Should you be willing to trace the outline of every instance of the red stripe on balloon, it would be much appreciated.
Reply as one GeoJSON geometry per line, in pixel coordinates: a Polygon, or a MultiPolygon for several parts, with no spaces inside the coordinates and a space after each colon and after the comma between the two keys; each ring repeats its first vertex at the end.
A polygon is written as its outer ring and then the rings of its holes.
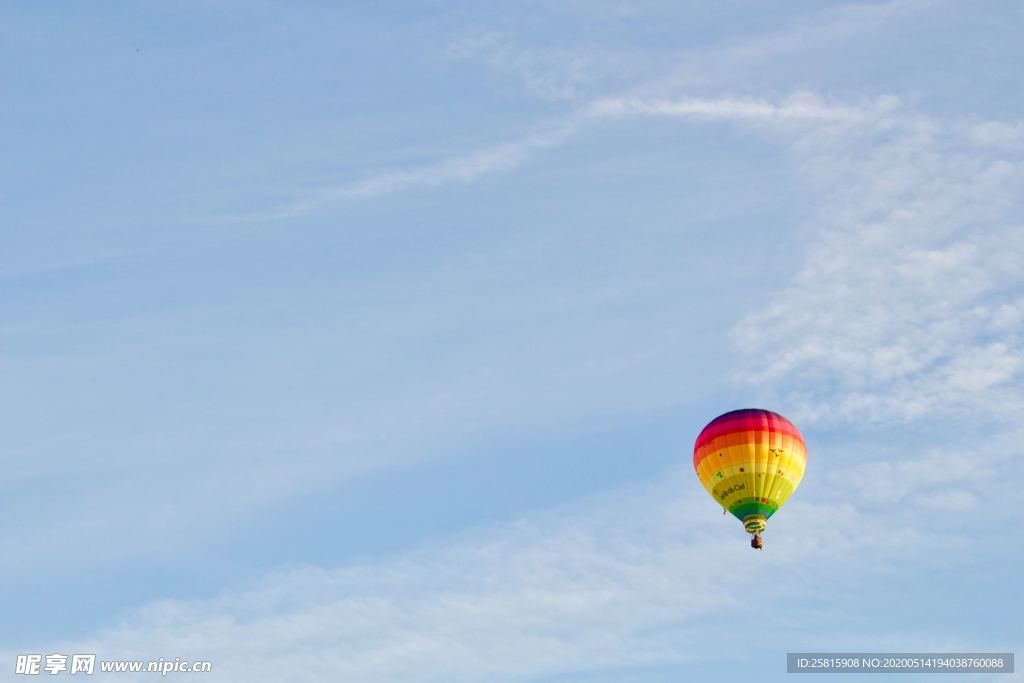
{"type": "Polygon", "coordinates": [[[789,420],[773,412],[756,409],[745,409],[730,412],[718,417],[706,426],[697,438],[694,448],[694,467],[697,468],[702,461],[718,448],[711,448],[714,441],[720,439],[728,441],[730,445],[738,445],[738,442],[749,443],[762,443],[765,437],[774,434],[784,434],[799,442],[806,453],[806,445],[800,432],[789,420]]]}
{"type": "Polygon", "coordinates": [[[787,420],[779,416],[771,417],[753,417],[742,416],[728,420],[709,424],[698,436],[694,448],[698,449],[717,437],[737,432],[770,433],[782,433],[787,434],[803,442],[803,437],[797,428],[787,420]]]}

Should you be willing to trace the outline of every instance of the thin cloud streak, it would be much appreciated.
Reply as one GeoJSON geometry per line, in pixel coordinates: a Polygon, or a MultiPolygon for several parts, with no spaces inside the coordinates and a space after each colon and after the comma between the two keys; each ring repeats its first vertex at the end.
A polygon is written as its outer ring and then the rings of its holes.
{"type": "Polygon", "coordinates": [[[571,119],[552,126],[546,130],[503,143],[491,146],[429,164],[372,175],[360,180],[324,189],[278,210],[245,218],[246,221],[272,221],[292,218],[307,214],[333,202],[376,197],[417,187],[436,187],[455,182],[469,183],[482,175],[517,167],[536,151],[559,145],[576,132],[575,121],[571,119]]]}
{"type": "Polygon", "coordinates": [[[588,112],[595,118],[629,118],[649,116],[705,120],[738,120],[776,122],[782,121],[861,122],[875,115],[893,110],[899,104],[895,98],[883,98],[873,107],[868,109],[839,104],[830,104],[811,93],[798,93],[778,103],[758,99],[728,98],[705,99],[701,98],[661,99],[628,98],[599,100],[589,107],[588,112]]]}
{"type": "Polygon", "coordinates": [[[437,187],[457,182],[469,183],[484,175],[517,168],[538,151],[559,146],[576,134],[589,122],[630,119],[654,116],[689,119],[696,121],[760,121],[774,123],[794,121],[859,123],[886,114],[899,106],[896,98],[881,98],[870,108],[828,103],[811,93],[798,93],[780,102],[748,98],[625,99],[621,98],[599,99],[540,132],[429,164],[372,175],[360,180],[324,189],[277,210],[241,218],[249,222],[282,220],[302,216],[339,201],[371,198],[420,187],[437,187]]]}

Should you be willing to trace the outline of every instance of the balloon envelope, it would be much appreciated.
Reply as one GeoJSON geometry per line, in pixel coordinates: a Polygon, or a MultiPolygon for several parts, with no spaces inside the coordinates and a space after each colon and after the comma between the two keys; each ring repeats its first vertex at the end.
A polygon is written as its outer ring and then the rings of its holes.
{"type": "Polygon", "coordinates": [[[798,429],[789,420],[774,412],[758,409],[742,409],[723,414],[709,423],[698,436],[694,448],[694,468],[703,486],[720,505],[741,520],[749,533],[757,534],[764,530],[766,522],[787,500],[801,480],[806,466],[807,456],[805,443],[798,429]]]}

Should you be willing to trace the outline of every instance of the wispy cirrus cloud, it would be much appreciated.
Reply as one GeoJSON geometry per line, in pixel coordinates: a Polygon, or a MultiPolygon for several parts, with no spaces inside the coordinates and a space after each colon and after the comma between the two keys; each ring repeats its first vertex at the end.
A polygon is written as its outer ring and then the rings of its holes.
{"type": "MultiPolygon", "coordinates": [[[[678,97],[695,83],[706,85],[709,80],[721,91],[725,75],[782,56],[848,40],[902,16],[926,10],[933,4],[922,0],[894,0],[890,2],[852,5],[826,9],[783,29],[745,37],[739,42],[680,50],[666,63],[642,59],[631,68],[643,71],[638,78],[626,65],[634,60],[602,49],[587,50],[517,45],[508,32],[489,30],[450,41],[447,52],[455,58],[482,58],[493,68],[516,74],[538,98],[570,102],[573,108],[563,117],[522,136],[427,163],[384,171],[319,189],[282,206],[235,218],[244,222],[283,220],[305,215],[336,202],[381,196],[418,187],[436,187],[473,180],[485,174],[514,169],[542,150],[561,145],[595,119],[669,116],[703,120],[853,122],[876,116],[897,105],[896,99],[883,97],[865,109],[842,103],[829,103],[810,93],[798,93],[782,100],[752,97],[678,97]],[[606,80],[601,75],[624,70],[633,86],[618,88],[622,95],[590,99],[596,88],[588,87],[606,80]],[[651,76],[652,69],[666,71],[663,75],[651,76]]],[[[601,9],[613,20],[635,11],[618,5],[601,9]]],[[[979,127],[979,135],[1005,135],[1005,131],[999,133],[979,127]]],[[[587,14],[595,10],[588,4],[587,14]]]]}
{"type": "Polygon", "coordinates": [[[322,189],[279,209],[242,218],[242,220],[269,221],[291,218],[309,213],[332,203],[347,200],[376,197],[418,187],[435,187],[457,182],[468,183],[483,175],[517,167],[537,151],[560,144],[575,132],[577,126],[570,120],[552,125],[545,129],[522,137],[433,162],[408,168],[386,171],[348,183],[322,189]]]}
{"type": "Polygon", "coordinates": [[[805,174],[809,190],[819,199],[804,265],[768,308],[739,322],[732,335],[739,349],[759,360],[754,380],[767,388],[785,378],[799,377],[801,389],[787,398],[802,405],[805,419],[842,415],[906,419],[957,406],[1009,414],[1016,408],[1014,383],[1024,369],[1018,323],[1022,314],[1020,273],[1024,271],[1023,218],[1010,200],[1022,188],[1022,165],[1017,156],[1019,124],[1011,122],[941,122],[904,108],[897,98],[886,96],[855,105],[802,92],[777,100],[735,97],[699,98],[601,98],[543,132],[431,164],[380,174],[323,191],[265,217],[282,218],[300,215],[335,201],[373,197],[413,188],[472,181],[482,175],[515,168],[540,150],[558,146],[590,124],[650,118],[781,126],[775,134],[805,174]],[[832,381],[841,379],[843,390],[835,393],[832,381]]]}
{"type": "Polygon", "coordinates": [[[997,149],[1017,151],[1024,151],[1024,121],[982,121],[966,127],[967,134],[972,141],[978,145],[991,147],[997,149]]]}
{"type": "Polygon", "coordinates": [[[898,107],[898,99],[885,96],[869,107],[859,107],[841,103],[831,103],[812,93],[801,92],[779,101],[771,101],[762,99],[729,97],[719,98],[673,98],[659,99],[637,98],[613,98],[598,100],[589,106],[588,113],[595,118],[618,118],[661,117],[697,120],[753,121],[774,122],[792,121],[801,122],[862,122],[894,110],[898,107]]]}
{"type": "MultiPolygon", "coordinates": [[[[667,477],[588,502],[473,531],[459,539],[394,558],[336,569],[300,568],[282,572],[207,600],[153,602],[89,639],[55,644],[56,651],[95,652],[102,657],[153,658],[184,653],[216,663],[209,681],[272,681],[286,672],[290,680],[445,681],[511,681],[597,670],[704,662],[726,629],[756,657],[773,648],[782,651],[814,625],[831,623],[834,609],[853,609],[843,585],[866,586],[892,572],[914,576],[923,568],[958,564],[957,556],[928,556],[928,549],[940,541],[953,550],[968,542],[959,528],[936,529],[912,507],[905,512],[873,511],[854,496],[837,503],[827,497],[796,500],[763,554],[752,553],[734,517],[721,516],[684,467],[667,477]],[[751,596],[735,585],[746,585],[756,597],[756,617],[748,620],[751,596]],[[772,576],[765,585],[750,582],[752,571],[772,576]]],[[[865,647],[912,647],[937,636],[922,632],[857,634],[857,643],[865,647]]],[[[935,467],[927,457],[898,475],[912,478],[935,467]]],[[[852,474],[826,459],[824,475],[846,481],[852,474]]],[[[924,483],[918,493],[942,492],[943,476],[924,483]]],[[[969,483],[974,488],[992,485],[992,473],[969,483]]],[[[990,517],[1006,506],[978,513],[990,517]]]]}
{"type": "Polygon", "coordinates": [[[277,209],[242,217],[243,221],[269,221],[287,219],[307,214],[336,202],[377,197],[405,190],[443,186],[452,183],[469,183],[484,175],[516,168],[539,152],[562,144],[591,124],[604,120],[626,120],[649,117],[679,118],[694,121],[723,121],[777,123],[862,123],[882,116],[898,108],[898,100],[886,96],[864,107],[826,101],[813,93],[801,92],[779,101],[737,97],[707,98],[606,98],[597,100],[538,131],[505,142],[404,169],[390,170],[347,183],[325,188],[277,209]]]}
{"type": "Polygon", "coordinates": [[[908,420],[947,413],[1008,418],[1022,409],[1019,390],[1024,371],[1024,344],[1019,325],[1024,276],[1024,216],[1014,199],[1024,190],[1024,163],[1015,152],[1013,138],[997,135],[978,140],[977,127],[906,116],[899,126],[863,127],[855,135],[820,132],[806,135],[793,147],[794,159],[818,197],[805,254],[790,283],[732,330],[734,342],[753,364],[750,376],[767,394],[801,404],[805,419],[841,420],[908,420]]]}

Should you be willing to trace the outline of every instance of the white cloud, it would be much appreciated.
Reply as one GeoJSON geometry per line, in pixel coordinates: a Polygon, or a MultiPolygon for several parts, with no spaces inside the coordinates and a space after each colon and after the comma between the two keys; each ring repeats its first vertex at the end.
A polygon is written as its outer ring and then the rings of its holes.
{"type": "MultiPolygon", "coordinates": [[[[481,57],[490,67],[513,74],[523,81],[529,91],[543,99],[579,102],[584,99],[584,87],[608,80],[638,83],[617,97],[599,99],[583,105],[541,131],[423,165],[386,171],[316,191],[283,207],[236,218],[244,222],[281,220],[301,216],[336,201],[385,195],[400,190],[470,181],[484,174],[515,168],[536,151],[560,144],[575,134],[587,119],[632,116],[672,116],[703,120],[855,122],[871,116],[881,116],[895,105],[894,98],[882,97],[865,109],[837,103],[828,104],[812,93],[798,93],[782,101],[743,97],[718,98],[664,97],[662,93],[684,91],[695,83],[712,83],[720,90],[726,74],[733,74],[742,66],[757,65],[780,56],[836,44],[872,30],[903,15],[931,9],[935,3],[920,0],[895,0],[884,3],[859,4],[825,9],[782,30],[755,36],[745,36],[738,42],[671,53],[668,64],[632,55],[610,53],[606,48],[591,50],[519,46],[506,30],[488,30],[454,40],[448,44],[448,55],[459,59],[481,57]],[[662,70],[680,60],[684,64],[664,76],[650,77],[651,70],[662,70]],[[631,70],[643,70],[639,79],[631,70]]],[[[1013,137],[1014,133],[980,122],[975,126],[977,139],[1013,137]]],[[[603,8],[613,20],[624,11],[622,7],[603,8]]],[[[579,10],[589,16],[596,10],[591,2],[579,10]]]]}
{"type": "MultiPolygon", "coordinates": [[[[101,657],[211,659],[216,665],[209,681],[336,680],[369,681],[505,681],[594,669],[691,662],[719,655],[712,646],[723,628],[735,628],[735,615],[748,609],[749,572],[769,572],[771,590],[756,589],[759,619],[756,652],[775,647],[823,619],[831,622],[830,607],[851,581],[862,588],[881,570],[916,575],[923,567],[952,561],[939,556],[924,560],[928,548],[940,540],[952,549],[967,542],[955,530],[930,528],[932,522],[912,513],[870,513],[846,502],[794,500],[769,529],[766,552],[754,554],[736,520],[719,514],[686,468],[661,481],[510,524],[477,530],[454,542],[387,560],[333,570],[306,568],[283,572],[209,600],[153,602],[90,639],[54,645],[58,651],[95,652],[101,657]]],[[[971,493],[962,491],[951,498],[967,508],[971,493]]],[[[931,472],[933,463],[906,466],[931,472]]]]}
{"type": "Polygon", "coordinates": [[[990,440],[984,447],[967,448],[949,445],[943,449],[932,444],[914,446],[925,451],[917,457],[907,457],[907,447],[886,449],[870,458],[863,447],[857,449],[833,448],[829,452],[833,458],[852,463],[844,467],[827,469],[822,474],[830,487],[842,491],[846,498],[864,505],[892,505],[896,504],[931,505],[956,490],[953,498],[960,502],[975,499],[974,491],[990,489],[997,484],[998,472],[1007,470],[1008,462],[1018,456],[1012,442],[1001,439],[990,440]]]}
{"type": "Polygon", "coordinates": [[[589,106],[588,113],[592,116],[600,118],[628,118],[648,116],[682,118],[697,120],[730,120],[775,122],[788,121],[861,122],[873,116],[880,116],[895,108],[897,102],[892,98],[881,98],[872,108],[860,108],[838,103],[829,103],[812,93],[803,92],[795,94],[779,102],[745,98],[691,98],[669,99],[617,98],[600,100],[589,106]]]}
{"type": "Polygon", "coordinates": [[[300,216],[338,201],[374,197],[417,187],[434,187],[456,182],[468,183],[482,175],[516,167],[537,150],[558,145],[575,132],[575,126],[571,120],[550,125],[547,129],[520,138],[447,158],[432,163],[370,175],[364,179],[322,189],[290,204],[273,211],[239,217],[243,221],[274,221],[300,216]]]}
{"type": "Polygon", "coordinates": [[[665,99],[615,98],[600,99],[534,133],[509,141],[426,164],[371,175],[363,179],[323,189],[281,208],[240,218],[244,221],[270,221],[297,217],[339,201],[376,197],[419,187],[435,187],[457,182],[467,183],[487,174],[516,168],[538,151],[560,145],[578,132],[587,122],[657,116],[690,119],[694,121],[712,121],[716,120],[773,123],[804,122],[811,124],[825,122],[856,124],[871,119],[883,118],[896,108],[897,100],[885,96],[865,107],[828,102],[812,93],[801,92],[777,102],[753,98],[687,98],[665,99]]]}
{"type": "Polygon", "coordinates": [[[1024,122],[1019,121],[1013,122],[989,121],[983,121],[970,126],[967,131],[969,137],[975,144],[1011,150],[1024,150],[1024,122]]]}
{"type": "Polygon", "coordinates": [[[810,237],[805,254],[794,254],[795,272],[790,283],[734,328],[733,340],[748,357],[752,377],[771,397],[799,405],[804,420],[913,419],[927,415],[971,413],[1011,416],[1022,407],[1018,392],[1024,357],[1019,326],[1019,293],[1024,282],[1024,219],[1014,199],[1024,188],[1024,164],[975,147],[958,126],[905,115],[874,126],[848,130],[811,131],[797,142],[794,155],[819,199],[810,224],[803,229],[810,237]]]}

